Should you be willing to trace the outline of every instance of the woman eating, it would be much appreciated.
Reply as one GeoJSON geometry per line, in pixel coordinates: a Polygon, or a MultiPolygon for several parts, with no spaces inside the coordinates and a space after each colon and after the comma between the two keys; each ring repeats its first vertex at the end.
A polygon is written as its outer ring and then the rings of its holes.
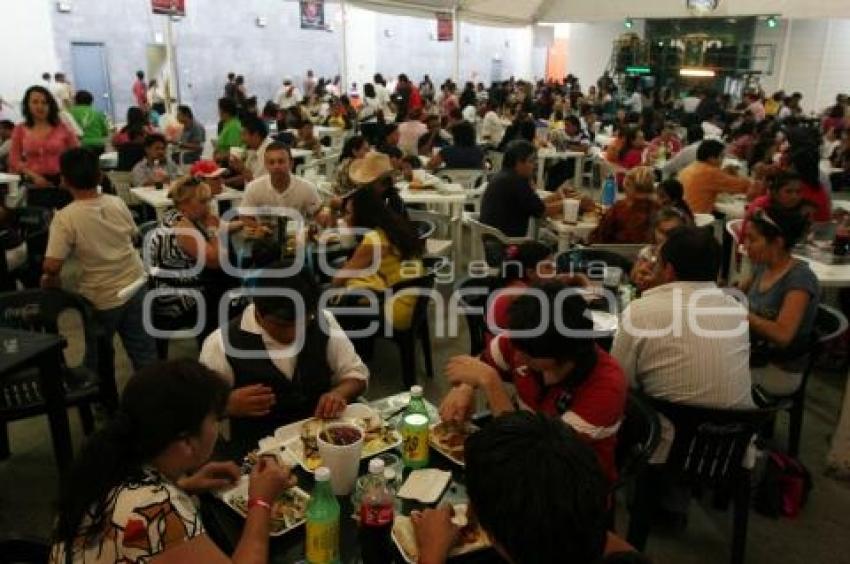
{"type": "Polygon", "coordinates": [[[453,144],[443,148],[431,158],[427,165],[428,169],[435,171],[443,166],[447,169],[482,169],[485,155],[483,151],[476,145],[476,135],[474,127],[471,123],[464,121],[452,127],[453,144]]]}
{"type": "MultiPolygon", "coordinates": [[[[218,325],[219,304],[224,293],[233,286],[231,279],[222,271],[221,266],[226,250],[219,238],[219,233],[224,229],[234,231],[242,227],[241,221],[233,221],[223,226],[218,217],[210,212],[210,205],[213,200],[210,187],[201,180],[193,177],[183,177],[172,184],[168,194],[176,207],[166,211],[160,224],[154,232],[150,243],[152,271],[165,270],[165,276],[153,276],[154,286],[158,288],[192,288],[201,291],[204,297],[204,324],[198,338],[199,345],[218,325]],[[167,271],[178,271],[189,273],[198,265],[204,266],[195,276],[188,274],[175,278],[167,271]]],[[[154,302],[154,311],[159,319],[180,323],[202,314],[192,296],[162,294],[154,302]]]]}
{"type": "Polygon", "coordinates": [[[659,205],[655,198],[654,173],[650,167],[641,166],[630,170],[626,175],[623,183],[625,198],[616,202],[605,213],[601,219],[599,224],[589,236],[590,243],[645,243],[651,240],[652,230],[652,219],[659,209],[659,205]]]}
{"type": "Polygon", "coordinates": [[[798,211],[772,206],[753,213],[745,241],[747,254],[754,267],[752,278],[742,284],[742,290],[746,292],[749,302],[749,323],[752,343],[751,360],[753,383],[772,396],[786,396],[795,392],[799,387],[807,360],[819,301],[820,291],[817,279],[806,262],[794,258],[790,250],[803,238],[808,222],[798,211]]]}
{"type": "Polygon", "coordinates": [[[228,395],[227,386],[218,375],[194,361],[180,360],[149,366],[130,378],[124,390],[118,412],[83,448],[62,487],[54,545],[50,560],[53,564],[111,564],[120,562],[195,563],[224,562],[251,563],[268,561],[271,505],[277,497],[296,482],[289,470],[270,459],[261,459],[251,471],[247,515],[239,541],[232,556],[225,555],[207,535],[193,495],[228,487],[240,480],[239,467],[232,462],[209,462],[218,436],[219,420],[223,417],[228,395]]]}
{"type": "Polygon", "coordinates": [[[12,132],[9,162],[11,172],[20,174],[23,182],[38,189],[60,186],[59,156],[67,149],[79,146],[77,136],[60,120],[58,104],[49,91],[41,86],[31,86],[25,93],[22,105],[22,111],[25,121],[17,125],[12,132]]]}
{"type": "MultiPolygon", "coordinates": [[[[389,209],[374,191],[367,188],[356,191],[346,201],[346,220],[349,226],[367,231],[351,257],[333,279],[332,284],[339,287],[366,289],[382,292],[406,278],[421,275],[423,246],[409,222],[389,209]],[[373,274],[361,275],[362,272],[373,272],[373,274]]],[[[411,294],[394,297],[386,303],[394,328],[403,330],[410,327],[416,296],[411,294]]]]}

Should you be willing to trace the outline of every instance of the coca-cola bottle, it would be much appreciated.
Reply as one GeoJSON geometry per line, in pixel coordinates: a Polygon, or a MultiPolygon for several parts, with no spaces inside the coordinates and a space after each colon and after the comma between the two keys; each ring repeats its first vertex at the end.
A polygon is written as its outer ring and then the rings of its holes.
{"type": "Polygon", "coordinates": [[[359,512],[360,520],[360,542],[362,559],[364,564],[386,564],[394,561],[394,551],[392,546],[391,535],[394,517],[394,496],[393,491],[387,483],[384,476],[384,461],[376,458],[369,462],[369,474],[363,486],[363,490],[359,512]]]}

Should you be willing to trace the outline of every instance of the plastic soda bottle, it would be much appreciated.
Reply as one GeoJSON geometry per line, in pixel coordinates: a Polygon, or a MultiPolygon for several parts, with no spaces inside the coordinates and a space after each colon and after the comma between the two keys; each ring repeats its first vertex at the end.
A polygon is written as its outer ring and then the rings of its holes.
{"type": "Polygon", "coordinates": [[[613,174],[609,174],[605,181],[601,196],[601,203],[606,206],[610,206],[614,204],[616,199],[616,191],[617,193],[616,181],[613,174]]]}
{"type": "Polygon", "coordinates": [[[330,470],[326,467],[320,467],[315,472],[315,488],[307,507],[306,520],[306,561],[310,564],[336,564],[340,563],[339,550],[339,532],[340,506],[331,489],[330,481],[330,470]]]}
{"type": "Polygon", "coordinates": [[[364,564],[384,564],[393,560],[393,553],[391,535],[394,517],[394,495],[384,476],[385,468],[383,459],[375,458],[369,462],[369,473],[363,487],[363,493],[359,510],[360,522],[360,538],[361,554],[364,564]]]}
{"type": "Polygon", "coordinates": [[[429,418],[427,408],[422,397],[423,392],[421,386],[412,386],[410,392],[411,398],[402,418],[403,460],[406,467],[413,468],[421,468],[428,465],[429,455],[428,437],[429,433],[429,418]]]}

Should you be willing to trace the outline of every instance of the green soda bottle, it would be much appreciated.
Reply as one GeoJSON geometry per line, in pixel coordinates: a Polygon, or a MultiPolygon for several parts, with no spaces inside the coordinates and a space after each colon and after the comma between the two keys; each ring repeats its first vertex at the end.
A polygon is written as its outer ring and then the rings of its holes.
{"type": "Polygon", "coordinates": [[[310,564],[336,564],[340,563],[339,548],[339,532],[340,506],[331,489],[330,481],[330,470],[326,467],[320,467],[315,472],[315,487],[307,507],[306,518],[306,561],[310,564]]]}
{"type": "Polygon", "coordinates": [[[411,399],[403,414],[402,423],[403,453],[403,460],[406,467],[413,468],[421,468],[428,465],[429,457],[429,446],[428,442],[429,432],[429,420],[428,411],[422,395],[423,391],[421,386],[413,386],[410,391],[411,399]]]}

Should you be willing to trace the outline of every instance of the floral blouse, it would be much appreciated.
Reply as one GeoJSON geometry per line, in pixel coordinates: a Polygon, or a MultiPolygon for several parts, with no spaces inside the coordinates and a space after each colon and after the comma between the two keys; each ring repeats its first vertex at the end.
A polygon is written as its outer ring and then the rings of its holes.
{"type": "MultiPolygon", "coordinates": [[[[71,562],[75,564],[139,564],[149,562],[152,558],[170,548],[205,532],[198,510],[192,498],[151,467],[145,467],[140,478],[128,481],[113,490],[109,495],[107,506],[108,515],[104,522],[103,531],[96,539],[87,543],[84,538],[78,537],[74,544],[71,562]]],[[[51,553],[50,564],[68,564],[64,544],[56,544],[51,553]]],[[[84,524],[90,522],[92,515],[86,515],[84,524]]]]}

